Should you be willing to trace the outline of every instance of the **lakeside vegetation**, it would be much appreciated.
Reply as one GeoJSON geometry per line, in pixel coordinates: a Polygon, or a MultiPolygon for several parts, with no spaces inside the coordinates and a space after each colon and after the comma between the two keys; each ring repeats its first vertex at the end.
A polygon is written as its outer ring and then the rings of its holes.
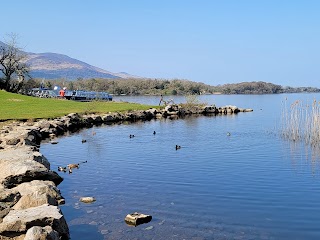
{"type": "Polygon", "coordinates": [[[13,120],[24,120],[46,118],[44,119],[54,118],[66,115],[70,113],[78,113],[82,114],[87,113],[96,113],[119,112],[134,110],[146,110],[154,106],[143,105],[134,103],[118,102],[104,102],[100,101],[86,102],[80,102],[65,100],[57,99],[53,99],[39,98],[27,96],[19,94],[11,93],[1,90],[0,93],[0,100],[1,104],[0,111],[0,121],[13,120]]]}
{"type": "Polygon", "coordinates": [[[283,137],[292,141],[303,141],[307,144],[313,146],[318,146],[320,141],[320,101],[318,102],[315,98],[311,104],[305,103],[301,100],[297,100],[291,104],[287,102],[287,98],[283,103],[282,110],[281,133],[283,137]]]}
{"type": "Polygon", "coordinates": [[[271,83],[259,81],[260,82],[246,82],[231,84],[226,84],[214,86],[208,85],[200,82],[196,82],[185,80],[173,79],[175,80],[149,79],[134,78],[130,79],[80,79],[73,81],[68,81],[64,79],[50,80],[34,79],[27,82],[25,88],[39,87],[40,83],[43,82],[46,87],[51,88],[56,85],[66,87],[70,90],[78,89],[92,91],[105,91],[115,95],[188,95],[193,94],[197,95],[204,94],[266,94],[289,93],[312,92],[320,92],[319,88],[305,87],[294,88],[292,87],[285,87],[271,83]]]}

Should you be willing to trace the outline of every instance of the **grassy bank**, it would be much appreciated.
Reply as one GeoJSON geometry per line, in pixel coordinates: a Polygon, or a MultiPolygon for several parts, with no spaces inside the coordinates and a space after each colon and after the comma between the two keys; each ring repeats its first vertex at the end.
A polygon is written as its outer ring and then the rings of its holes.
{"type": "Polygon", "coordinates": [[[65,100],[53,99],[48,99],[31,97],[18,94],[9,93],[4,91],[0,91],[0,121],[13,120],[26,120],[30,119],[51,118],[59,117],[71,113],[99,113],[124,111],[135,110],[146,110],[153,106],[150,106],[132,103],[114,102],[100,102],[96,101],[90,102],[78,102],[65,100]]]}

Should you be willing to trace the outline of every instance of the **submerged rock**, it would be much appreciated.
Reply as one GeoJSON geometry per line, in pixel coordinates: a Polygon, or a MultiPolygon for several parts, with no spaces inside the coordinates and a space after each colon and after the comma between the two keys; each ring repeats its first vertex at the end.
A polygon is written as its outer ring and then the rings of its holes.
{"type": "Polygon", "coordinates": [[[79,200],[82,202],[87,203],[91,203],[97,200],[93,197],[81,197],[79,200]]]}

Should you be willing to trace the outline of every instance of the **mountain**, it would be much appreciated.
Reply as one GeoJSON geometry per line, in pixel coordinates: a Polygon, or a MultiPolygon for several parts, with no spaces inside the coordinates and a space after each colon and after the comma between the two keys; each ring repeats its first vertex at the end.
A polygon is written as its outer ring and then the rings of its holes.
{"type": "MultiPolygon", "coordinates": [[[[29,65],[31,70],[30,73],[33,78],[37,78],[54,79],[64,78],[68,80],[74,80],[78,78],[85,78],[83,79],[92,78],[139,78],[124,72],[114,73],[91,65],[76,59],[70,57],[66,55],[54,53],[39,53],[23,52],[26,56],[26,60],[25,62],[29,65]]],[[[6,46],[6,44],[0,41],[0,46],[6,46]]]]}

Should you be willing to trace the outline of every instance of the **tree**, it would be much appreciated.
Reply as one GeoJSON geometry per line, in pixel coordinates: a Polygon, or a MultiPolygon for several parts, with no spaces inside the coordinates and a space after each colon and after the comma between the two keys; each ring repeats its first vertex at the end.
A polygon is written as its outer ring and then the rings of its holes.
{"type": "Polygon", "coordinates": [[[10,92],[18,92],[23,85],[25,80],[30,77],[29,74],[29,67],[25,62],[26,58],[26,54],[17,46],[16,36],[12,34],[9,36],[10,40],[4,44],[0,44],[0,72],[3,76],[0,75],[0,89],[4,89],[10,92]]]}

